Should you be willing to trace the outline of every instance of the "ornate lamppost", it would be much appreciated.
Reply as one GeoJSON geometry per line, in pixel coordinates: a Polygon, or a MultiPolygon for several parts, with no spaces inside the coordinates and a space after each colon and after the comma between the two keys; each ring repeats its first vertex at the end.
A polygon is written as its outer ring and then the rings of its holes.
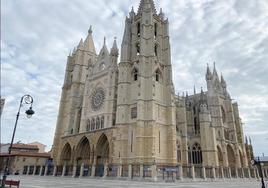
{"type": "Polygon", "coordinates": [[[5,183],[7,176],[9,172],[9,166],[11,153],[14,140],[16,130],[19,117],[20,113],[20,110],[24,103],[25,104],[30,105],[29,109],[25,112],[28,118],[32,118],[30,117],[35,113],[32,108],[33,100],[32,96],[28,95],[25,95],[21,97],[20,103],[16,118],[15,124],[11,141],[8,153],[8,157],[6,161],[5,166],[4,173],[2,181],[1,188],[3,188],[5,187],[5,183]]]}
{"type": "Polygon", "coordinates": [[[259,174],[261,178],[262,187],[260,188],[265,188],[265,183],[264,182],[262,168],[262,164],[259,157],[258,156],[258,160],[254,159],[251,161],[252,166],[253,165],[256,165],[259,172],[259,174]]]}

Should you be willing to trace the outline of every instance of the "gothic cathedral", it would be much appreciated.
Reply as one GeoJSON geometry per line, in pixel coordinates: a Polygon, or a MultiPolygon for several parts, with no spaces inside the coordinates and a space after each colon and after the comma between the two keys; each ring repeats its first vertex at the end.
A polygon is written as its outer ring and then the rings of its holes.
{"type": "Polygon", "coordinates": [[[137,13],[132,9],[125,21],[125,28],[121,48],[120,59],[118,64],[119,50],[115,39],[112,47],[109,51],[104,38],[103,47],[97,55],[94,45],[92,33],[92,28],[89,29],[87,38],[78,45],[68,57],[57,122],[52,153],[54,166],[51,170],[52,175],[71,176],[87,176],[141,178],[161,179],[165,174],[170,173],[178,178],[213,178],[252,177],[255,170],[250,168],[249,162],[253,155],[251,144],[244,140],[243,130],[237,103],[233,103],[227,89],[226,83],[223,77],[219,78],[215,65],[212,71],[208,65],[206,75],[207,91],[179,96],[175,94],[172,78],[172,69],[169,36],[169,22],[161,11],[157,13],[153,0],[141,0],[137,13]]]}

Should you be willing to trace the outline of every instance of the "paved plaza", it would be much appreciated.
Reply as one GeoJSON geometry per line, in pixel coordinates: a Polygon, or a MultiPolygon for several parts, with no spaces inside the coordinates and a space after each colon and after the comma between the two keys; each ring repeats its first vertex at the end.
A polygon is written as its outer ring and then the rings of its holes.
{"type": "MultiPolygon", "coordinates": [[[[228,181],[200,182],[173,182],[169,183],[161,182],[151,182],[137,181],[115,180],[99,179],[81,178],[83,179],[75,178],[49,177],[37,176],[9,176],[8,179],[19,180],[21,181],[21,188],[127,188],[186,188],[256,188],[260,187],[260,181],[254,180],[236,180],[228,181]]],[[[267,180],[265,184],[268,184],[267,180]]]]}

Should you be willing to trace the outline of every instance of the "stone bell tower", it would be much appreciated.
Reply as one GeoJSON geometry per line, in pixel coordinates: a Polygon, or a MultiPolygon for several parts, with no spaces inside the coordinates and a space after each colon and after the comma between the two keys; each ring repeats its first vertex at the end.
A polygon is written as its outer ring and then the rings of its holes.
{"type": "Polygon", "coordinates": [[[169,24],[168,19],[165,19],[161,9],[158,15],[153,0],[141,0],[139,8],[137,13],[132,9],[125,21],[125,29],[121,49],[121,60],[119,66],[118,94],[116,120],[115,151],[114,161],[121,162],[124,164],[136,164],[151,165],[166,164],[175,165],[176,161],[176,132],[174,96],[174,92],[172,80],[172,75],[169,36],[169,24]]]}

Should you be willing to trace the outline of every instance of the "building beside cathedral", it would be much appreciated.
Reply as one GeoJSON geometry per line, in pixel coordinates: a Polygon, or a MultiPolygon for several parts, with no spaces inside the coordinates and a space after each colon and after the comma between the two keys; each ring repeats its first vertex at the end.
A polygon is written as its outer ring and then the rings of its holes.
{"type": "Polygon", "coordinates": [[[239,114],[238,104],[231,99],[223,75],[220,79],[215,66],[211,69],[208,65],[205,77],[207,84],[207,91],[196,92],[192,95],[176,96],[172,79],[172,70],[169,29],[169,22],[161,10],[157,13],[153,0],[141,0],[137,13],[132,9],[125,21],[125,27],[119,60],[119,51],[115,39],[111,49],[109,51],[104,38],[103,46],[99,53],[96,52],[92,34],[92,28],[89,29],[87,37],[83,42],[82,38],[76,49],[68,57],[55,135],[52,155],[55,165],[49,167],[54,176],[104,176],[117,177],[161,179],[168,175],[178,179],[189,178],[227,178],[258,177],[258,172],[249,164],[253,154],[252,146],[247,142],[245,143],[242,124],[239,114]]]}

